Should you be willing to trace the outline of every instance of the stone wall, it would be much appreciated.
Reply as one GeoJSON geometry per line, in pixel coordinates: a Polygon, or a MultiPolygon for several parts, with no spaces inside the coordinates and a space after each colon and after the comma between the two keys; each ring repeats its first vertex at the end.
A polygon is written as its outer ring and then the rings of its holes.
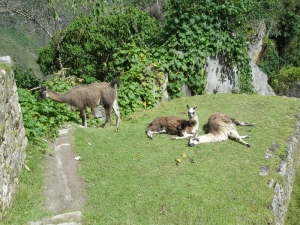
{"type": "Polygon", "coordinates": [[[0,220],[6,212],[7,208],[11,206],[15,196],[19,181],[19,177],[26,155],[25,150],[28,142],[26,136],[19,100],[13,74],[10,69],[10,57],[0,57],[0,166],[0,220]],[[6,65],[2,64],[4,61],[6,65]]]}
{"type": "Polygon", "coordinates": [[[292,136],[290,141],[287,147],[287,158],[280,163],[279,172],[283,177],[283,183],[276,183],[274,189],[275,196],[274,197],[271,204],[271,208],[274,212],[276,221],[276,225],[283,225],[285,220],[285,216],[287,211],[294,183],[295,175],[300,162],[300,143],[299,139],[300,125],[300,112],[297,116],[296,133],[292,136]]]}

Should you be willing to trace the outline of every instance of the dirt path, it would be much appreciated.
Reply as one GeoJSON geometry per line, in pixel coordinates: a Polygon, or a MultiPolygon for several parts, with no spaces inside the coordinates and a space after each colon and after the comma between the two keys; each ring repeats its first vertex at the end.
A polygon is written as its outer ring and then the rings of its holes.
{"type": "Polygon", "coordinates": [[[76,210],[80,210],[85,204],[85,200],[84,196],[82,192],[84,188],[84,183],[78,174],[78,166],[80,162],[74,159],[76,156],[72,149],[71,142],[72,144],[72,127],[67,125],[66,129],[61,129],[59,138],[57,138],[55,142],[51,144],[55,151],[49,155],[45,177],[46,182],[46,186],[44,194],[46,199],[46,209],[53,212],[67,212],[76,210]]]}
{"type": "Polygon", "coordinates": [[[43,219],[43,220],[30,223],[33,224],[59,224],[63,222],[66,224],[80,224],[81,216],[80,210],[85,204],[85,197],[83,193],[85,185],[78,173],[78,166],[80,162],[74,159],[77,155],[73,152],[71,144],[72,142],[72,126],[67,125],[65,129],[60,129],[60,135],[55,142],[49,144],[53,151],[48,155],[47,166],[45,176],[45,185],[44,196],[46,200],[45,209],[49,211],[61,214],[55,217],[43,219]]]}

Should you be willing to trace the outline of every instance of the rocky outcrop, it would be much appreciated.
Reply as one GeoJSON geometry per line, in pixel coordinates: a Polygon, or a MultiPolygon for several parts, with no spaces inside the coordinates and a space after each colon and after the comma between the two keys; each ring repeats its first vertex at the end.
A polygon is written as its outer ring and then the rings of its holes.
{"type": "Polygon", "coordinates": [[[0,64],[0,136],[0,208],[0,220],[6,212],[7,208],[11,206],[15,196],[19,181],[19,177],[26,155],[25,150],[28,142],[26,136],[25,127],[24,129],[23,121],[16,84],[15,85],[13,74],[10,70],[9,67],[11,61],[9,57],[0,57],[0,62],[4,62],[9,65],[4,66],[0,64]]]}
{"type": "MultiPolygon", "coordinates": [[[[206,91],[208,94],[219,93],[229,93],[238,91],[238,83],[237,68],[235,67],[231,69],[225,66],[226,59],[224,55],[220,54],[213,57],[209,57],[207,60],[206,73],[207,71],[207,80],[206,91]]],[[[263,39],[265,36],[266,28],[264,22],[260,22],[255,28],[257,33],[252,37],[252,40],[249,46],[248,52],[251,60],[250,64],[252,72],[253,84],[255,90],[258,94],[268,96],[275,96],[275,93],[268,83],[268,79],[266,74],[264,74],[256,64],[261,54],[263,43],[263,39]]]]}

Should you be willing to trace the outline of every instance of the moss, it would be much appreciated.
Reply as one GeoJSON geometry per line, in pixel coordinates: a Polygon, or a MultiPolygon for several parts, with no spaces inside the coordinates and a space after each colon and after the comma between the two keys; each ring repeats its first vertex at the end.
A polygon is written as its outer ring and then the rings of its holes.
{"type": "MultiPolygon", "coordinates": [[[[7,64],[1,63],[0,64],[0,68],[5,69],[11,76],[12,73],[12,71],[11,66],[10,68],[7,64]]],[[[0,71],[0,75],[3,76],[3,75],[0,71]]]]}
{"type": "Polygon", "coordinates": [[[0,126],[0,138],[3,136],[4,128],[3,126],[0,126]]]}

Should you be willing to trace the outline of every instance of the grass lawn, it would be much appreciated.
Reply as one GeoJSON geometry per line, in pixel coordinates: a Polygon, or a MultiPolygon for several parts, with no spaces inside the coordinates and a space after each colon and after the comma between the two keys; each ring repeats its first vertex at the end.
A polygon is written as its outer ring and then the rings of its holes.
{"type": "MultiPolygon", "coordinates": [[[[274,224],[274,215],[269,207],[274,194],[273,189],[268,187],[267,182],[271,179],[280,182],[282,178],[276,171],[280,161],[284,158],[287,142],[295,131],[296,115],[300,110],[300,101],[289,98],[252,95],[218,94],[216,95],[205,95],[178,99],[163,103],[157,108],[136,113],[129,118],[123,119],[119,127],[111,125],[106,129],[90,128],[86,129],[74,128],[74,140],[73,147],[78,156],[82,156],[79,171],[86,184],[87,205],[83,208],[84,220],[82,224],[121,224],[144,225],[178,224],[182,225],[195,224],[215,225],[234,224],[274,224]],[[153,140],[148,139],[145,133],[146,125],[154,118],[158,116],[176,115],[187,118],[186,104],[193,106],[198,106],[197,111],[201,129],[212,112],[221,112],[226,113],[238,120],[255,123],[256,127],[237,127],[239,134],[251,136],[247,141],[251,146],[250,148],[231,140],[225,142],[201,144],[194,147],[187,147],[188,140],[170,140],[170,135],[163,134],[154,136],[153,140]],[[273,143],[278,144],[279,148],[273,158],[269,160],[264,159],[265,152],[273,143]],[[267,165],[271,168],[268,176],[259,176],[260,165],[267,165]],[[175,158],[180,158],[182,162],[176,165],[175,158]],[[181,157],[182,152],[186,154],[185,158],[181,157]]],[[[27,163],[30,167],[32,172],[23,171],[20,180],[20,189],[15,203],[3,222],[9,224],[24,224],[31,220],[35,220],[49,214],[43,211],[41,205],[43,201],[41,194],[43,182],[43,174],[45,162],[42,147],[36,146],[31,146],[27,153],[27,163]]],[[[203,135],[203,129],[198,132],[203,135]]]]}
{"type": "Polygon", "coordinates": [[[256,95],[245,95],[220,94],[198,96],[178,99],[165,103],[154,109],[137,113],[122,122],[118,129],[113,125],[104,130],[95,128],[83,129],[75,129],[74,136],[74,149],[83,159],[80,166],[80,173],[87,184],[86,192],[88,203],[84,210],[84,224],[274,224],[274,215],[269,206],[274,195],[273,190],[266,185],[269,179],[280,181],[282,177],[275,172],[281,159],[285,154],[285,148],[290,137],[295,131],[296,114],[300,111],[300,102],[289,98],[277,97],[264,97],[256,95]],[[179,140],[171,141],[169,135],[156,135],[153,140],[148,139],[144,131],[147,125],[155,116],[176,115],[187,117],[186,104],[198,106],[197,112],[201,126],[205,124],[210,114],[214,112],[224,112],[241,121],[249,121],[255,123],[256,127],[238,127],[239,134],[251,136],[247,141],[251,144],[251,149],[234,141],[198,145],[192,148],[187,146],[187,140],[179,140]],[[270,160],[265,160],[264,155],[273,142],[279,145],[276,155],[270,160]],[[259,176],[259,169],[261,165],[269,165],[271,169],[268,176],[259,176]],[[181,158],[181,163],[177,166],[174,158],[181,158]],[[186,154],[186,158],[181,157],[182,152],[186,154]],[[193,164],[188,157],[193,158],[193,164]]]}

